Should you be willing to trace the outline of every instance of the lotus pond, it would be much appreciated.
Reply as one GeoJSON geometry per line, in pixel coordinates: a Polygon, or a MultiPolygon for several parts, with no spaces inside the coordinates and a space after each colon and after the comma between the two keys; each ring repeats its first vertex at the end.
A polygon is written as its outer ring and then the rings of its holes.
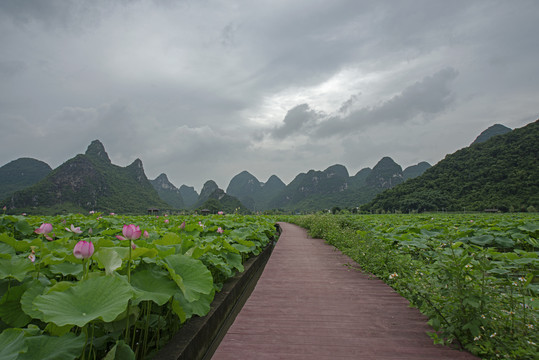
{"type": "Polygon", "coordinates": [[[89,215],[71,215],[51,217],[0,215],[0,359],[148,359],[171,338],[183,323],[193,316],[203,316],[207,314],[214,296],[222,287],[224,282],[238,272],[243,271],[243,263],[250,257],[258,255],[275,237],[274,223],[267,218],[232,215],[198,216],[123,216],[94,213],[89,215]]]}

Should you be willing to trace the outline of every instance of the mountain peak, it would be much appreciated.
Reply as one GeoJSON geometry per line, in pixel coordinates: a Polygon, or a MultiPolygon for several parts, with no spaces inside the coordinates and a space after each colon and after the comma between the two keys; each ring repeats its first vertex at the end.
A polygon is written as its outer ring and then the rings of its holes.
{"type": "Polygon", "coordinates": [[[90,156],[94,158],[102,160],[108,163],[112,163],[106,151],[105,150],[104,146],[99,140],[95,140],[91,142],[86,151],[85,155],[90,156]]]}
{"type": "Polygon", "coordinates": [[[282,180],[277,176],[275,175],[271,175],[268,179],[264,185],[266,187],[272,186],[276,186],[284,188],[286,186],[282,180]]]}
{"type": "Polygon", "coordinates": [[[167,175],[165,173],[161,173],[154,181],[165,182],[169,182],[167,175]]]}
{"type": "Polygon", "coordinates": [[[334,175],[339,176],[345,179],[348,179],[349,175],[348,171],[345,166],[344,166],[340,164],[336,164],[329,167],[325,170],[324,171],[327,175],[329,177],[336,176],[334,175]]]}
{"type": "Polygon", "coordinates": [[[488,140],[492,137],[498,135],[502,135],[511,131],[512,131],[512,129],[500,124],[496,124],[491,126],[482,132],[481,133],[474,141],[471,145],[475,145],[474,144],[486,142],[488,140]]]}
{"type": "Polygon", "coordinates": [[[142,161],[138,158],[137,158],[127,167],[132,168],[136,168],[143,169],[143,165],[142,161]]]}
{"type": "Polygon", "coordinates": [[[202,199],[205,201],[209,196],[212,193],[216,190],[218,189],[218,185],[213,180],[209,180],[205,182],[201,191],[199,195],[199,200],[202,199]]]}
{"type": "Polygon", "coordinates": [[[194,187],[185,185],[181,185],[179,189],[181,195],[184,201],[184,203],[186,207],[190,207],[196,203],[199,195],[198,194],[194,189],[194,187]]]}
{"type": "Polygon", "coordinates": [[[175,186],[169,181],[167,176],[165,173],[161,173],[156,179],[152,180],[150,180],[152,184],[156,185],[163,188],[172,189],[177,190],[175,186]]]}
{"type": "Polygon", "coordinates": [[[168,179],[167,174],[162,173],[155,179],[150,181],[153,187],[157,192],[160,198],[167,203],[173,207],[177,209],[181,209],[185,207],[185,203],[181,194],[180,190],[175,187],[168,179]]]}
{"type": "Polygon", "coordinates": [[[240,199],[244,196],[251,196],[259,189],[261,185],[258,179],[247,171],[242,171],[242,172],[233,177],[230,182],[225,192],[240,199]]]}
{"type": "Polygon", "coordinates": [[[394,162],[393,158],[387,157],[383,157],[374,167],[367,177],[366,179],[366,183],[371,186],[383,189],[387,189],[392,187],[398,184],[403,182],[402,170],[401,166],[394,162]]]}
{"type": "Polygon", "coordinates": [[[403,179],[405,180],[417,177],[421,175],[428,169],[432,166],[427,162],[423,161],[419,163],[408,167],[403,170],[403,179]]]}

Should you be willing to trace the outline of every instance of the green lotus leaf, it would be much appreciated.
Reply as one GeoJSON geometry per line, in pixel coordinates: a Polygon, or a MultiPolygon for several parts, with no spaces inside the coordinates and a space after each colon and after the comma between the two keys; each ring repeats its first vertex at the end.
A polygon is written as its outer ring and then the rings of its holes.
{"type": "Polygon", "coordinates": [[[8,329],[3,331],[0,335],[0,359],[5,360],[13,360],[18,359],[21,354],[26,352],[29,346],[26,344],[23,331],[19,329],[8,329]]]}
{"type": "Polygon", "coordinates": [[[161,270],[161,268],[155,266],[139,271],[138,269],[131,277],[131,285],[137,292],[133,304],[135,305],[142,301],[150,300],[154,302],[160,306],[165,304],[176,293],[180,292],[180,290],[175,282],[171,280],[168,273],[161,270]]]}
{"type": "Polygon", "coordinates": [[[67,262],[61,262],[63,263],[56,264],[49,266],[50,271],[54,274],[60,274],[64,276],[70,275],[77,276],[81,275],[83,270],[82,264],[73,263],[67,262]]]}
{"type": "Polygon", "coordinates": [[[91,239],[94,244],[95,248],[98,249],[105,247],[113,247],[116,245],[115,241],[112,240],[108,238],[97,237],[92,237],[91,239]]]}
{"type": "MultiPolygon", "coordinates": [[[[159,252],[155,249],[151,249],[142,247],[138,247],[131,251],[131,260],[141,257],[155,257],[159,252]]],[[[129,259],[129,247],[125,246],[123,247],[114,247],[100,248],[96,253],[103,251],[106,249],[114,250],[123,261],[129,259]]]]}
{"type": "Polygon", "coordinates": [[[237,238],[233,240],[235,241],[235,242],[242,245],[247,247],[254,248],[256,247],[255,243],[253,241],[240,239],[237,238]]]}
{"type": "Polygon", "coordinates": [[[7,324],[12,327],[23,327],[31,321],[31,317],[22,311],[21,306],[21,297],[28,287],[28,282],[19,286],[11,287],[8,292],[5,293],[0,302],[0,318],[7,324]]]}
{"type": "Polygon", "coordinates": [[[29,259],[25,258],[13,257],[15,258],[9,259],[0,258],[0,279],[13,278],[21,282],[22,282],[27,275],[27,273],[34,270],[34,265],[29,259]]]}
{"type": "Polygon", "coordinates": [[[427,249],[428,247],[426,244],[420,241],[416,240],[412,240],[408,241],[405,241],[400,243],[400,245],[406,245],[414,247],[423,249],[427,249]]]}
{"type": "Polygon", "coordinates": [[[539,224],[533,223],[526,223],[526,224],[519,226],[518,225],[518,229],[529,233],[532,234],[538,231],[539,231],[539,224]]]}
{"type": "Polygon", "coordinates": [[[114,248],[102,248],[96,252],[93,257],[97,260],[100,267],[105,269],[106,274],[109,275],[113,273],[114,271],[122,266],[122,258],[114,248]]]}
{"type": "Polygon", "coordinates": [[[199,247],[200,246],[196,246],[192,247],[187,251],[183,254],[185,255],[195,259],[197,259],[201,256],[207,252],[211,250],[211,248],[207,246],[199,247]]]}
{"type": "Polygon", "coordinates": [[[28,289],[22,294],[20,301],[22,311],[31,317],[38,319],[43,320],[43,313],[37,310],[33,306],[33,301],[37,296],[42,295],[46,287],[45,285],[36,280],[29,283],[28,289]]]}
{"type": "Polygon", "coordinates": [[[221,243],[221,244],[225,250],[226,250],[229,252],[240,254],[240,250],[239,250],[235,247],[226,241],[224,239],[221,243]]]}
{"type": "Polygon", "coordinates": [[[232,245],[235,249],[241,253],[249,253],[254,248],[250,247],[240,244],[232,244],[232,245]]]}
{"type": "Polygon", "coordinates": [[[47,265],[54,265],[61,264],[65,262],[66,256],[72,253],[70,249],[69,253],[68,253],[64,251],[63,254],[54,253],[50,253],[42,257],[42,264],[47,265]]]}
{"type": "Polygon", "coordinates": [[[514,264],[523,265],[539,265],[539,259],[535,258],[521,258],[513,261],[514,264]]]}
{"type": "Polygon", "coordinates": [[[173,312],[177,315],[180,320],[180,324],[181,322],[183,324],[187,319],[188,318],[186,313],[180,303],[175,297],[172,301],[172,308],[173,312]]]}
{"type": "Polygon", "coordinates": [[[21,233],[27,236],[32,234],[34,231],[35,230],[34,227],[30,226],[26,220],[20,220],[22,221],[18,221],[15,225],[14,228],[21,233]]]}
{"type": "Polygon", "coordinates": [[[31,251],[30,250],[30,246],[42,246],[43,242],[40,238],[36,238],[32,240],[17,240],[14,238],[5,233],[1,233],[3,234],[0,234],[0,241],[9,245],[19,252],[31,251]]]}
{"type": "Polygon", "coordinates": [[[153,244],[158,252],[159,257],[163,258],[167,256],[172,255],[176,253],[176,248],[172,246],[162,245],[154,245],[153,244]]]}
{"type": "Polygon", "coordinates": [[[208,314],[215,294],[215,289],[209,294],[201,294],[200,298],[196,301],[190,302],[187,301],[181,292],[179,292],[174,295],[174,299],[178,302],[182,309],[185,315],[186,319],[192,318],[192,315],[204,316],[208,314]]]}
{"type": "Polygon", "coordinates": [[[246,239],[250,237],[253,231],[248,227],[243,227],[232,230],[230,233],[230,237],[234,238],[234,240],[241,239],[246,239]]]}
{"type": "Polygon", "coordinates": [[[167,269],[174,280],[178,285],[189,302],[194,301],[199,299],[201,294],[209,294],[213,288],[213,279],[211,273],[201,261],[179,254],[167,256],[164,260],[167,269]]]}
{"type": "Polygon", "coordinates": [[[50,335],[55,336],[62,336],[70,332],[73,327],[72,325],[58,326],[51,322],[49,323],[48,323],[44,330],[46,332],[50,335]]]}
{"type": "Polygon", "coordinates": [[[236,268],[239,272],[243,272],[244,271],[244,267],[242,263],[242,257],[240,254],[232,253],[226,253],[225,257],[229,266],[233,268],[236,268]]]}
{"type": "Polygon", "coordinates": [[[148,257],[152,258],[156,256],[157,256],[158,252],[156,249],[152,249],[143,247],[137,247],[133,250],[131,255],[132,259],[136,259],[140,257],[148,257]]]}
{"type": "Polygon", "coordinates": [[[75,285],[77,283],[75,283],[68,281],[60,281],[56,283],[49,288],[48,287],[47,293],[52,293],[50,292],[58,291],[62,292],[75,285]]]}
{"type": "Polygon", "coordinates": [[[0,243],[0,254],[3,254],[16,255],[16,252],[14,248],[8,244],[1,242],[0,243]]]}
{"type": "Polygon", "coordinates": [[[507,237],[496,237],[494,241],[495,243],[496,244],[504,248],[513,248],[515,244],[515,242],[511,239],[507,237]]]}
{"type": "Polygon", "coordinates": [[[481,246],[490,245],[494,239],[495,238],[491,235],[478,235],[480,236],[469,237],[468,240],[473,243],[481,246]]]}
{"type": "Polygon", "coordinates": [[[110,229],[106,229],[102,231],[101,230],[101,235],[117,235],[119,231],[117,230],[119,229],[112,228],[108,228],[110,229]]]}
{"type": "Polygon", "coordinates": [[[85,339],[84,334],[77,336],[71,332],[60,337],[50,336],[46,335],[27,337],[25,342],[28,346],[28,351],[18,357],[18,360],[32,360],[36,359],[45,360],[71,360],[79,358],[85,345],[85,339]]]}
{"type": "Polygon", "coordinates": [[[52,322],[59,326],[63,326],[69,324],[81,327],[93,320],[100,319],[106,322],[112,321],[120,314],[125,311],[128,302],[133,295],[133,289],[125,280],[118,277],[106,276],[89,279],[78,283],[62,292],[58,291],[51,292],[47,294],[38,296],[34,300],[32,305],[44,314],[44,320],[48,322],[52,322]]]}
{"type": "Polygon", "coordinates": [[[128,344],[127,344],[122,340],[118,340],[114,346],[107,354],[102,360],[135,360],[135,355],[133,351],[128,344]]]}
{"type": "Polygon", "coordinates": [[[182,240],[179,235],[178,235],[174,233],[167,233],[162,237],[153,241],[152,243],[156,245],[168,245],[181,244],[182,240]]]}

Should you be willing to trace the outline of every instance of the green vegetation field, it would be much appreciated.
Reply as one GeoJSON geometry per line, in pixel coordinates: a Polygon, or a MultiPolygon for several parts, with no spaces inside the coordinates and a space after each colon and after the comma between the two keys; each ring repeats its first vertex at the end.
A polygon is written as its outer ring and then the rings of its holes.
{"type": "Polygon", "coordinates": [[[263,217],[247,217],[236,215],[192,216],[132,216],[104,215],[98,213],[87,216],[79,215],[54,216],[20,216],[0,215],[0,359],[147,359],[166,343],[181,325],[194,315],[203,316],[207,314],[215,293],[221,289],[225,281],[236,273],[242,271],[245,260],[260,253],[273,239],[275,232],[274,223],[263,217]]]}
{"type": "Polygon", "coordinates": [[[316,215],[292,217],[288,220],[308,229],[311,236],[324,239],[347,254],[361,266],[362,270],[373,274],[388,283],[430,318],[429,322],[435,330],[431,335],[434,341],[464,348],[485,359],[536,359],[539,341],[538,323],[539,313],[539,283],[537,279],[539,267],[539,214],[491,214],[351,215],[316,215]]]}
{"type": "MultiPolygon", "coordinates": [[[[148,358],[167,342],[172,334],[193,315],[204,316],[208,311],[214,295],[228,278],[242,271],[245,260],[260,253],[274,238],[274,218],[259,216],[224,215],[200,216],[122,216],[97,214],[88,215],[34,216],[0,215],[0,359],[33,359],[37,358],[90,359],[148,358]]],[[[539,259],[539,214],[449,214],[323,215],[283,216],[280,220],[290,221],[309,229],[311,236],[325,239],[359,263],[362,269],[385,281],[428,316],[435,331],[431,335],[434,341],[464,348],[486,359],[534,359],[538,345],[539,285],[537,280],[539,259]]]]}

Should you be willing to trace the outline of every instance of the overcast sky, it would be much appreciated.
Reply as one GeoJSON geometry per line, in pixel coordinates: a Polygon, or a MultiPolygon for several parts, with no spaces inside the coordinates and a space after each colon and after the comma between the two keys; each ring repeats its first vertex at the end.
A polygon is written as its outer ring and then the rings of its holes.
{"type": "Polygon", "coordinates": [[[20,157],[32,157],[46,162],[54,168],[85,150],[93,139],[102,141],[113,163],[125,167],[139,157],[150,180],[165,172],[173,184],[194,186],[197,191],[211,178],[224,190],[232,177],[245,169],[264,182],[274,173],[288,184],[300,171],[322,170],[334,164],[344,164],[352,175],[364,167],[373,167],[384,155],[392,158],[404,168],[424,160],[432,164],[472,142],[480,132],[497,122],[516,129],[539,118],[539,0],[434,1],[286,0],[191,0],[72,1],[62,0],[0,0],[0,166],[20,157]]]}

